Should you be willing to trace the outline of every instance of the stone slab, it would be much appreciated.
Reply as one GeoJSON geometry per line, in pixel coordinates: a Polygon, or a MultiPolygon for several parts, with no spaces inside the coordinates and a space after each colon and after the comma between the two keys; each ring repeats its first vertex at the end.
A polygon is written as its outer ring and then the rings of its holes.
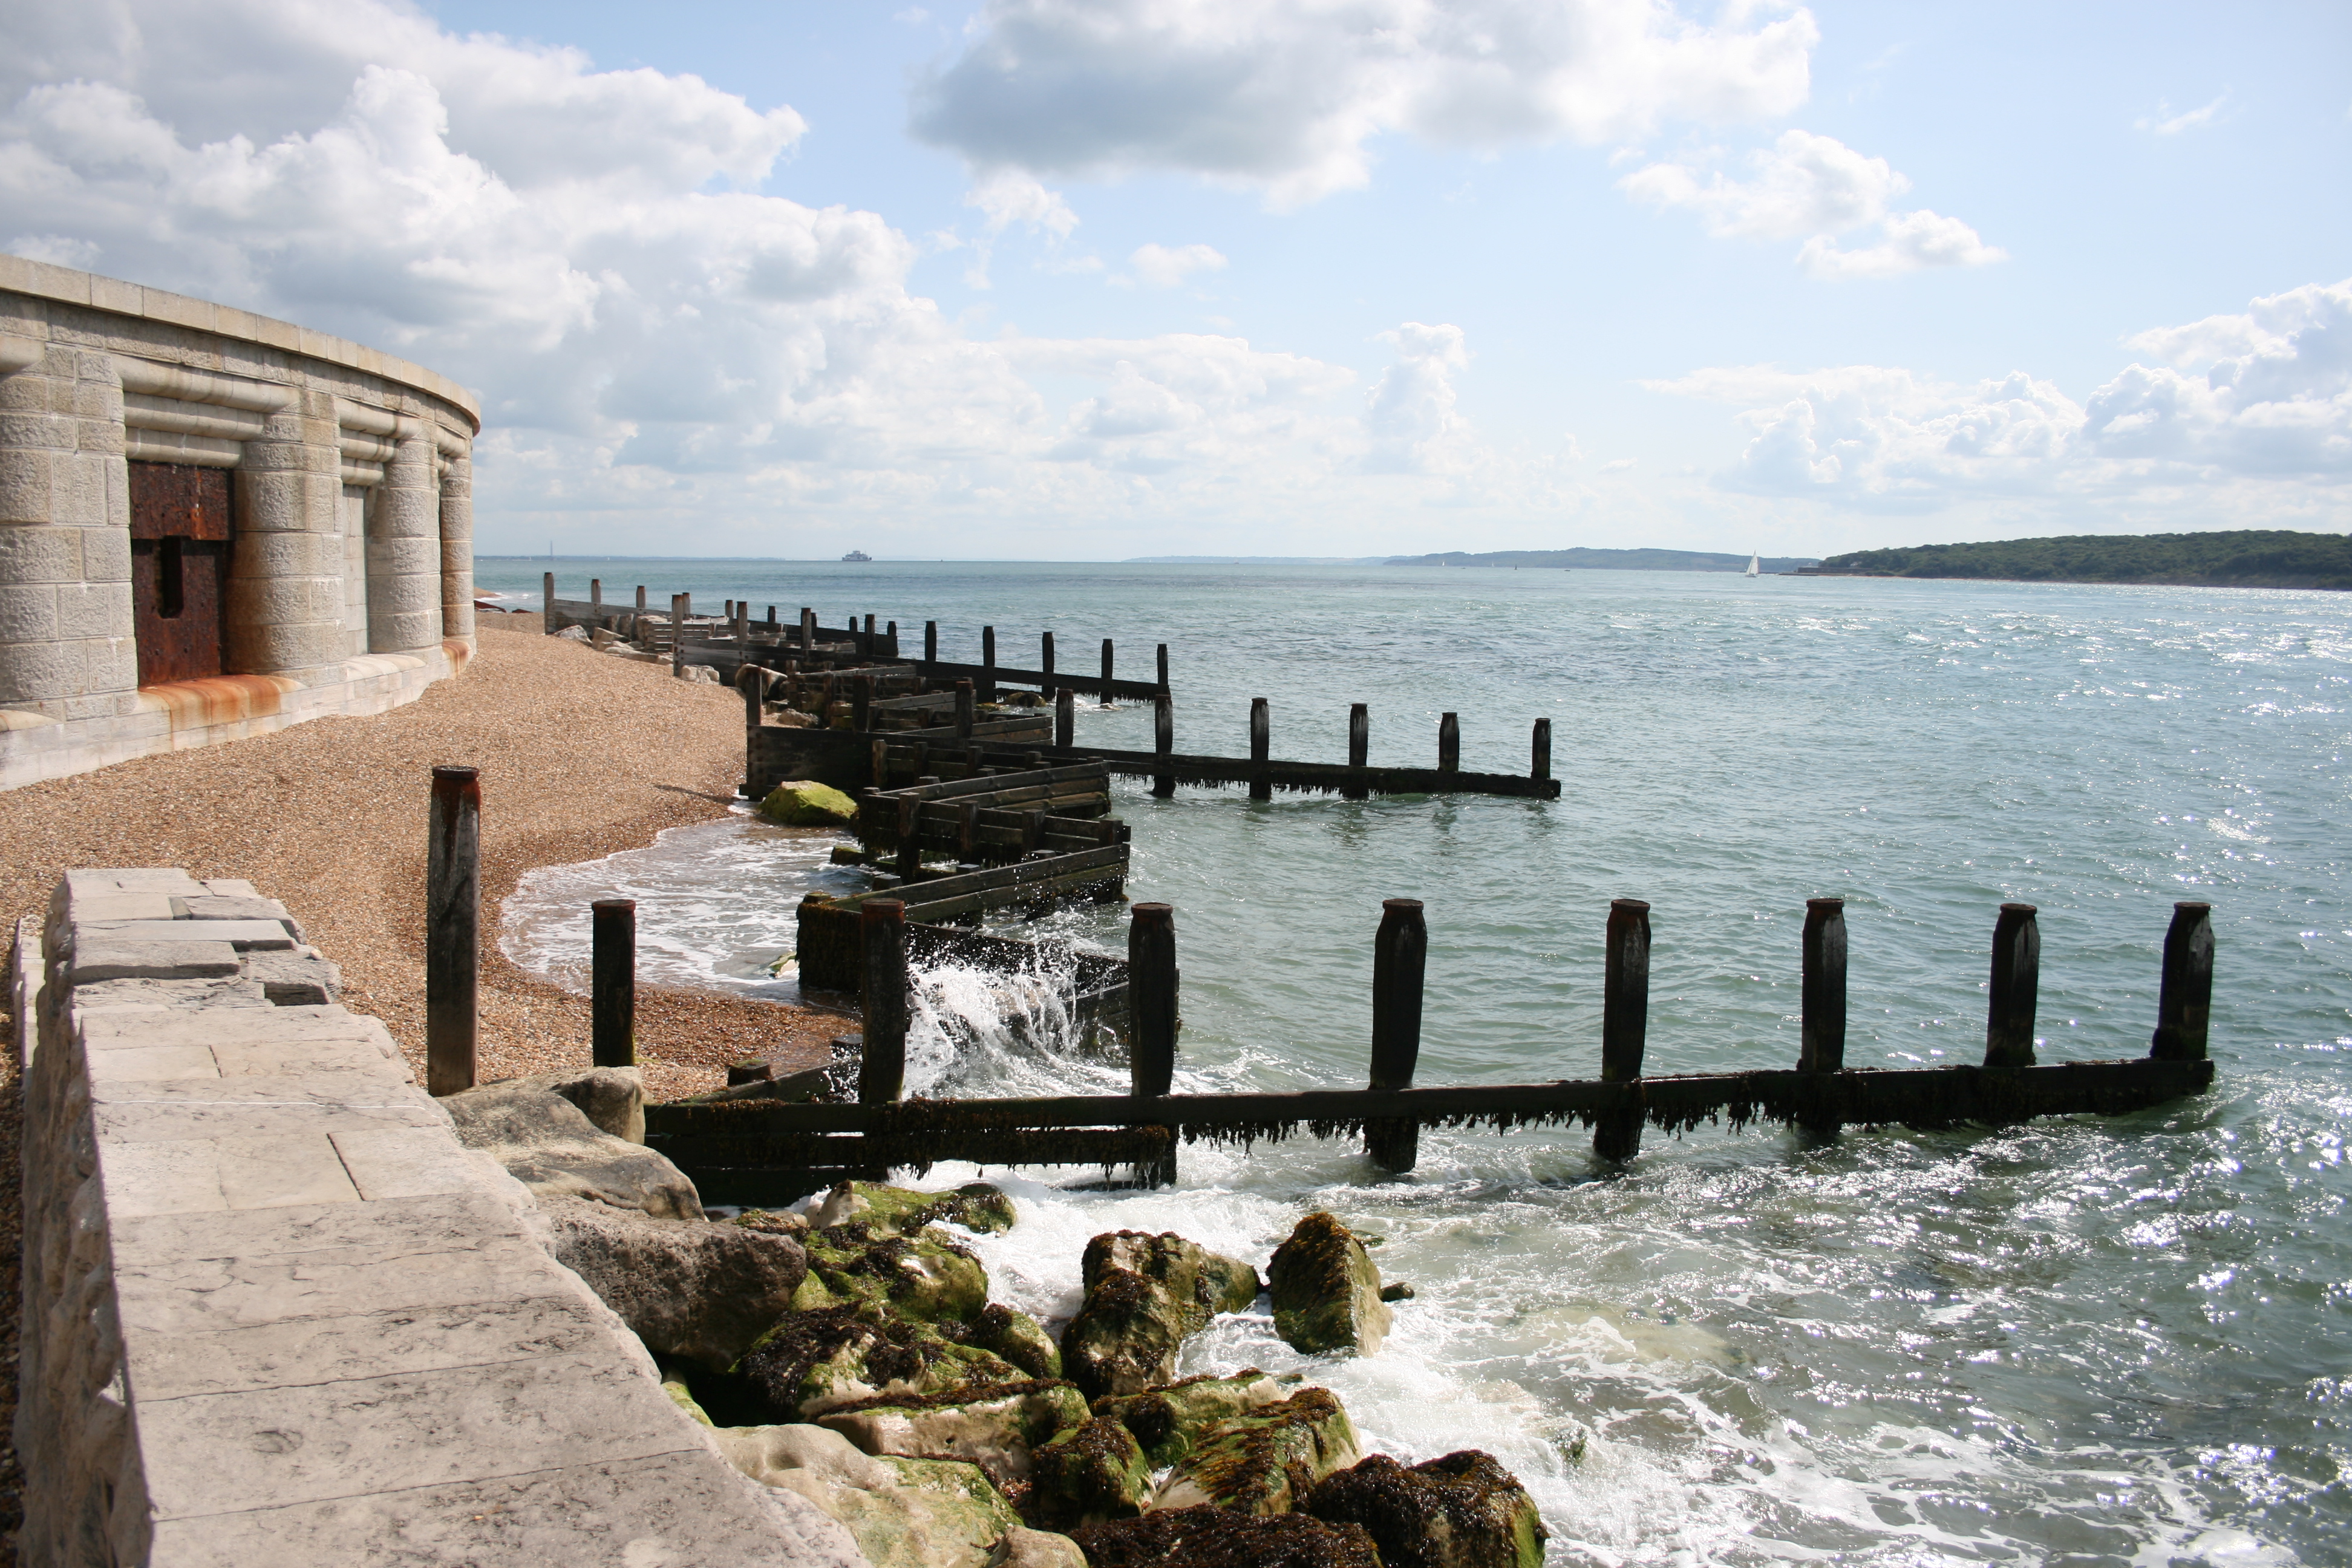
{"type": "MultiPolygon", "coordinates": [[[[205,1100],[185,1096],[137,1098],[132,1091],[165,1088],[163,1080],[132,1080],[111,1087],[119,1093],[93,1097],[95,1126],[100,1142],[121,1144],[178,1142],[243,1135],[278,1137],[368,1131],[383,1129],[436,1130],[445,1140],[449,1135],[446,1118],[419,1094],[415,1102],[359,1105],[307,1100],[271,1103],[257,1100],[205,1100]]],[[[210,1087],[238,1082],[215,1079],[210,1087]]],[[[191,1087],[183,1079],[173,1087],[191,1087]]]]}
{"type": "Polygon", "coordinates": [[[597,1356],[537,1357],[489,1365],[141,1403],[138,1426],[150,1503],[159,1518],[316,1500],[604,1462],[640,1460],[695,1446],[670,1401],[637,1367],[607,1352],[597,1356]]]}
{"type": "Polygon", "coordinates": [[[283,921],[253,919],[185,921],[167,919],[122,921],[85,921],[77,917],[78,945],[93,938],[108,942],[227,942],[239,949],[260,951],[292,949],[297,942],[283,921]]]}
{"type": "Polygon", "coordinates": [[[449,1305],[399,1308],[340,1316],[297,1318],[216,1332],[190,1334],[137,1333],[125,1343],[127,1375],[135,1399],[145,1401],[452,1369],[543,1356],[611,1354],[611,1329],[582,1294],[534,1296],[449,1305]]]}
{"type": "MultiPolygon", "coordinates": [[[[241,964],[234,947],[226,941],[185,941],[152,942],[85,936],[77,942],[67,981],[76,988],[97,982],[121,980],[182,981],[235,977],[241,964]]],[[[121,929],[133,931],[145,924],[174,924],[183,922],[134,922],[121,929]]]]}
{"type": "Polygon", "coordinates": [[[592,1568],[864,1568],[865,1561],[845,1530],[796,1493],[763,1489],[725,1468],[706,1463],[707,1453],[682,1452],[625,1463],[593,1464],[440,1487],[367,1493],[307,1504],[160,1521],[151,1560],[182,1568],[315,1568],[331,1561],[341,1568],[435,1568],[497,1564],[592,1568]]]}
{"type": "Polygon", "coordinates": [[[101,1145],[98,1158],[110,1218],[120,1219],[163,1214],[186,1214],[335,1202],[358,1203],[358,1194],[326,1134],[295,1137],[225,1137],[158,1143],[101,1145]]]}
{"type": "Polygon", "coordinates": [[[126,1047],[90,1053],[88,1058],[88,1077],[94,1091],[101,1087],[168,1079],[218,1079],[221,1071],[211,1050],[201,1046],[158,1045],[126,1047]]]}
{"type": "Polygon", "coordinates": [[[169,921],[175,918],[174,900],[167,892],[158,891],[95,892],[72,898],[68,918],[75,921],[169,921]]]}
{"type": "MultiPolygon", "coordinates": [[[[328,1040],[292,1041],[231,1039],[213,1043],[208,1052],[217,1063],[220,1076],[317,1077],[336,1074],[362,1075],[403,1083],[410,1081],[409,1070],[389,1058],[373,1041],[328,1040]]],[[[93,1052],[93,1058],[114,1053],[93,1052]]]]}
{"type": "MultiPolygon", "coordinates": [[[[197,1228],[166,1215],[121,1218],[111,1227],[111,1247],[117,1271],[172,1263],[242,1258],[259,1260],[312,1260],[327,1267],[343,1258],[394,1258],[482,1250],[503,1253],[520,1244],[534,1246],[515,1210],[485,1190],[359,1205],[338,1203],[219,1214],[197,1228]]],[[[366,1310],[426,1300],[468,1300],[477,1298],[386,1297],[336,1310],[366,1310]]]]}
{"type": "Polygon", "coordinates": [[[483,1174],[473,1158],[457,1142],[446,1121],[435,1128],[382,1127],[337,1131],[331,1135],[346,1170],[365,1201],[409,1198],[464,1191],[479,1184],[483,1174]]]}

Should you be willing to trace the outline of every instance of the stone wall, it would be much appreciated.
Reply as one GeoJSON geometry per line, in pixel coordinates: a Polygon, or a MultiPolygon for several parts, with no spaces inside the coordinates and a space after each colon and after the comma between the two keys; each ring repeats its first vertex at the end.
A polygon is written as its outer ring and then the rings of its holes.
{"type": "Polygon", "coordinates": [[[663,1392],[645,1347],[533,1235],[530,1196],[496,1164],[459,1147],[444,1110],[420,1091],[382,1024],[339,1005],[333,965],[305,945],[289,911],[243,882],[196,882],[176,869],[70,872],[46,916],[19,924],[10,973],[26,1062],[23,1323],[16,1439],[26,1472],[24,1561],[29,1564],[541,1563],[639,1568],[859,1563],[846,1533],[798,1495],[747,1480],[663,1392]]]}
{"type": "Polygon", "coordinates": [[[223,741],[326,713],[380,711],[459,668],[473,647],[470,456],[479,412],[467,392],[432,372],[345,341],[210,303],[25,259],[0,256],[0,789],[162,751],[223,741]],[[136,460],[232,469],[236,533],[229,570],[221,676],[141,686],[134,626],[129,464],[136,460]]]}

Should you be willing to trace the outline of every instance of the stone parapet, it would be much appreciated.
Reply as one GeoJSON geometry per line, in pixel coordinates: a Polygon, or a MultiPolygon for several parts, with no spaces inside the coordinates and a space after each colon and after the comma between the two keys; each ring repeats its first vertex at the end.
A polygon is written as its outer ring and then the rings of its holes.
{"type": "Polygon", "coordinates": [[[16,1439],[26,1472],[23,1558],[28,1564],[399,1564],[840,1565],[863,1562],[844,1531],[794,1493],[747,1480],[662,1390],[652,1361],[623,1323],[533,1237],[531,1198],[497,1165],[459,1147],[446,1111],[420,1090],[383,1025],[332,1002],[334,975],[288,911],[244,882],[198,881],[173,868],[68,872],[44,918],[20,921],[9,972],[25,1064],[23,1323],[16,1439]]]}

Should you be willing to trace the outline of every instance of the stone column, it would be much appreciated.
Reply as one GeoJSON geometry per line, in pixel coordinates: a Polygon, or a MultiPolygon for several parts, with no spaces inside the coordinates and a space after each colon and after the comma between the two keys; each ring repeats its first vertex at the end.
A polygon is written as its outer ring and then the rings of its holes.
{"type": "Polygon", "coordinates": [[[444,639],[461,639],[470,651],[477,647],[473,601],[471,482],[470,447],[466,454],[449,459],[440,480],[439,524],[440,537],[440,585],[444,639]]]}
{"type": "Polygon", "coordinates": [[[23,367],[0,377],[0,707],[29,710],[60,721],[107,717],[127,710],[138,681],[132,637],[128,487],[120,378],[105,353],[11,337],[6,363],[23,367]]]}
{"type": "Polygon", "coordinates": [[[333,397],[325,392],[302,392],[289,409],[268,416],[261,437],[245,440],[236,478],[236,529],[226,595],[227,668],[232,673],[285,675],[313,684],[339,673],[344,653],[341,461],[333,397]]]}
{"type": "Polygon", "coordinates": [[[438,646],[442,637],[440,499],[434,474],[431,427],[426,422],[403,417],[370,520],[367,554],[370,592],[370,648],[374,654],[422,652],[438,646]]]}

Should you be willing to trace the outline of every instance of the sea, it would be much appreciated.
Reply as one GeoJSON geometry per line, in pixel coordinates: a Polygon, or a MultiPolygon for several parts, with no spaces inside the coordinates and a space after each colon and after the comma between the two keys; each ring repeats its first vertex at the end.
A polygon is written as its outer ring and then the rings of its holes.
{"type": "MultiPolygon", "coordinates": [[[[1433,567],[559,560],[564,596],[668,595],[897,620],[903,638],[937,621],[943,658],[973,659],[989,624],[1003,664],[1026,666],[1051,630],[1063,668],[1094,671],[1108,637],[1120,672],[1146,679],[1168,645],[1179,751],[1245,754],[1250,700],[1269,700],[1275,756],[1344,761],[1349,704],[1370,704],[1373,762],[1433,766],[1441,714],[1458,714],[1465,769],[1526,772],[1534,719],[1551,719],[1560,798],[1334,797],[1118,785],[1117,812],[1134,827],[1131,896],[1173,904],[1181,974],[1181,1089],[1358,1088],[1367,1077],[1372,944],[1383,898],[1423,900],[1430,939],[1419,1084],[1504,1083],[1597,1076],[1605,912],[1612,897],[1652,904],[1651,1073],[1793,1066],[1798,1053],[1800,933],[1808,897],[1843,896],[1851,940],[1849,1065],[1897,1068],[1980,1060],[1992,925],[2004,900],[2038,905],[2042,947],[2036,1051],[2044,1062],[2145,1055],[2173,902],[2210,900],[2217,936],[2211,1094],[2138,1114],[1954,1131],[1652,1129],[1630,1164],[1603,1163],[1578,1129],[1423,1132],[1417,1169],[1392,1179],[1344,1140],[1184,1147],[1173,1188],[1106,1191],[1096,1170],[988,1170],[1020,1203],[1013,1231],[975,1240],[999,1298],[1048,1319],[1075,1310],[1082,1245],[1106,1229],[1171,1230],[1261,1266],[1301,1215],[1327,1208],[1372,1241],[1382,1275],[1414,1288],[1376,1356],[1302,1357],[1257,1312],[1223,1318],[1185,1349],[1182,1372],[1300,1371],[1341,1394],[1367,1447],[1412,1461],[1477,1447],[1520,1476],[1548,1522],[1549,1564],[2322,1564],[2352,1563],[2352,921],[2345,879],[2352,842],[2352,597],[2302,592],[1433,567]]],[[[518,963],[583,984],[591,897],[637,896],[645,978],[790,997],[796,899],[863,875],[826,863],[832,839],[734,816],[597,863],[534,872],[507,906],[500,940],[518,963]]],[[[910,1087],[937,1095],[1115,1090],[1124,1073],[1076,1048],[1051,986],[946,970],[923,976],[910,1087]]],[[[1121,910],[1092,907],[1003,929],[1125,950],[1121,910]]],[[[1147,706],[1079,710],[1080,741],[1149,747],[1147,706]]],[[[477,582],[533,608],[547,560],[482,560],[477,582]]],[[[939,1166],[922,1185],[971,1179],[972,1166],[939,1166]]]]}

